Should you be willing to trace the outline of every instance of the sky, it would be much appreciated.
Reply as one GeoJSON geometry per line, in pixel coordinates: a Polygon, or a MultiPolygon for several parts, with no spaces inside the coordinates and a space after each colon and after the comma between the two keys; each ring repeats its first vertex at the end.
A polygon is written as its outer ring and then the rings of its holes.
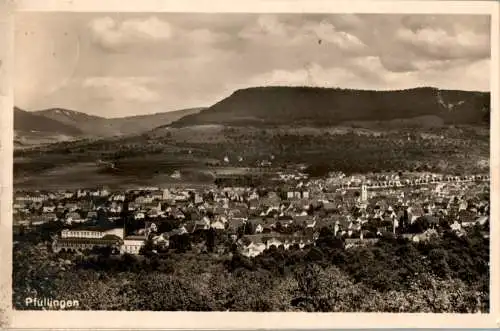
{"type": "Polygon", "coordinates": [[[430,86],[446,89],[489,91],[490,75],[490,17],[483,15],[313,14],[261,14],[111,13],[38,13],[22,12],[16,17],[15,40],[15,66],[14,101],[17,106],[30,111],[59,107],[110,118],[171,111],[187,108],[209,106],[228,96],[237,89],[255,86],[284,85],[316,86],[383,90],[430,86]]]}

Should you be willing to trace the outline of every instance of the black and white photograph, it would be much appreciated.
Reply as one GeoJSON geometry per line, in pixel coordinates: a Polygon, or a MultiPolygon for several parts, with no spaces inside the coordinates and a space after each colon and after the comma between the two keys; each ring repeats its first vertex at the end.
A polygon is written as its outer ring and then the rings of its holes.
{"type": "Polygon", "coordinates": [[[71,311],[252,312],[490,314],[490,208],[490,140],[492,77],[492,15],[471,13],[392,13],[284,12],[77,12],[25,11],[14,13],[12,84],[13,98],[12,258],[12,309],[19,311],[71,311]]]}

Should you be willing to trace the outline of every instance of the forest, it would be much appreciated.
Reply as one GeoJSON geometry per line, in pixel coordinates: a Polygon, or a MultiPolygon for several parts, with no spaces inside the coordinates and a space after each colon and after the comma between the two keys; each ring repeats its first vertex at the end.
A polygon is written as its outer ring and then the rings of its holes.
{"type": "Polygon", "coordinates": [[[280,125],[309,125],[314,127],[332,126],[351,121],[388,121],[398,119],[412,119],[422,116],[435,116],[439,122],[443,121],[448,124],[488,124],[490,112],[490,93],[446,90],[425,87],[395,91],[358,90],[348,89],[312,87],[265,86],[237,90],[233,94],[199,113],[188,115],[171,124],[175,127],[210,124],[224,124],[238,126],[253,126],[262,127],[280,125]]]}
{"type": "Polygon", "coordinates": [[[199,241],[190,235],[175,239],[172,249],[154,254],[147,246],[140,256],[114,255],[102,250],[76,256],[65,253],[53,254],[50,250],[50,237],[58,226],[43,230],[45,234],[25,232],[14,236],[13,302],[15,309],[23,309],[24,298],[31,295],[64,299],[79,300],[81,309],[90,310],[241,311],[376,312],[439,312],[460,313],[487,312],[489,308],[489,239],[483,237],[481,229],[477,227],[470,230],[467,236],[458,237],[447,230],[438,238],[425,242],[416,243],[386,235],[375,245],[346,249],[343,240],[337,238],[329,228],[323,228],[315,245],[300,249],[293,247],[287,250],[273,246],[255,259],[242,256],[225,236],[212,237],[209,250],[195,251],[199,241]],[[212,249],[223,245],[224,251],[212,249]]]}

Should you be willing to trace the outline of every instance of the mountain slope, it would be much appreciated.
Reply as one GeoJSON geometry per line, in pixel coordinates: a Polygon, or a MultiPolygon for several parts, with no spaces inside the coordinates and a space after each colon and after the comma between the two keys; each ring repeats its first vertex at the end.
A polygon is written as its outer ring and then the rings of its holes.
{"type": "Polygon", "coordinates": [[[129,117],[108,119],[108,124],[110,128],[118,128],[117,130],[123,135],[136,134],[154,129],[160,126],[165,126],[186,116],[199,113],[201,111],[206,108],[188,108],[190,109],[185,109],[168,112],[159,113],[148,115],[133,116],[129,117]]]}
{"type": "Polygon", "coordinates": [[[87,136],[100,137],[120,136],[125,135],[137,134],[151,130],[160,125],[166,125],[185,116],[199,112],[202,108],[196,108],[160,113],[119,118],[105,118],[98,116],[90,115],[76,111],[59,108],[54,108],[35,112],[34,114],[42,116],[77,128],[87,136]]]}
{"type": "Polygon", "coordinates": [[[49,109],[41,110],[34,113],[66,124],[77,127],[87,124],[92,124],[98,121],[104,120],[104,118],[102,117],[90,115],[77,111],[59,108],[53,108],[49,109]]]}
{"type": "Polygon", "coordinates": [[[232,95],[200,113],[189,115],[173,123],[171,127],[178,127],[207,124],[246,125],[260,126],[279,125],[313,125],[318,126],[335,125],[355,121],[387,121],[397,119],[410,119],[425,116],[435,116],[448,124],[483,124],[488,122],[490,93],[446,90],[441,90],[427,87],[396,91],[379,91],[302,87],[255,87],[236,91],[232,95]]]}
{"type": "Polygon", "coordinates": [[[19,132],[40,133],[57,134],[69,135],[71,136],[80,135],[84,132],[78,128],[74,126],[46,117],[42,115],[25,111],[19,108],[15,107],[14,110],[14,129],[19,132]]]}

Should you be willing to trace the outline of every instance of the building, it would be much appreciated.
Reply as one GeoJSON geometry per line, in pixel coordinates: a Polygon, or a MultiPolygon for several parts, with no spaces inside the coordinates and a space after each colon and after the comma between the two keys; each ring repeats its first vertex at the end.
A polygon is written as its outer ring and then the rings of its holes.
{"type": "Polygon", "coordinates": [[[368,195],[367,188],[365,184],[364,183],[361,187],[361,200],[362,202],[366,202],[368,199],[368,195]]]}
{"type": "Polygon", "coordinates": [[[128,236],[123,239],[123,243],[121,247],[120,252],[123,254],[131,254],[136,255],[140,253],[141,248],[145,245],[146,237],[144,236],[139,236],[133,235],[135,236],[128,236]]]}
{"type": "Polygon", "coordinates": [[[61,238],[66,239],[76,238],[97,239],[102,238],[107,235],[114,235],[122,239],[123,239],[124,232],[123,228],[110,228],[106,229],[98,227],[83,227],[76,229],[65,229],[61,231],[61,238]]]}
{"type": "Polygon", "coordinates": [[[55,239],[52,246],[54,252],[67,251],[75,252],[78,251],[90,250],[96,247],[110,247],[118,250],[123,241],[123,228],[84,227],[83,227],[76,229],[65,229],[61,231],[60,237],[55,239]]]}
{"type": "Polygon", "coordinates": [[[162,194],[162,199],[165,200],[169,200],[173,198],[173,196],[168,189],[163,189],[162,194]]]}
{"type": "Polygon", "coordinates": [[[122,241],[119,237],[112,235],[107,235],[101,238],[59,238],[54,241],[52,247],[54,252],[67,251],[75,252],[80,251],[90,250],[94,248],[108,247],[116,249],[122,245],[122,241]]]}
{"type": "Polygon", "coordinates": [[[309,199],[310,195],[309,191],[301,190],[302,191],[297,190],[295,191],[287,191],[286,196],[286,197],[288,200],[295,199],[309,199]]]}

